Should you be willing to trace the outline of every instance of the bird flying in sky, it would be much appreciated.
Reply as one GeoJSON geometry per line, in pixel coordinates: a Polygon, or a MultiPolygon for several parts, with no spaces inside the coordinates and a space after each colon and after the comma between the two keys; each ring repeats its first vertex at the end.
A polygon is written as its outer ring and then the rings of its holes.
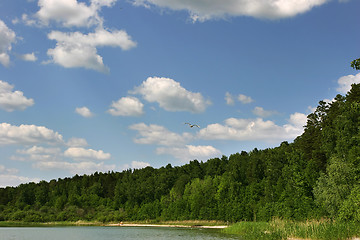
{"type": "Polygon", "coordinates": [[[196,124],[186,123],[184,124],[188,124],[190,127],[191,128],[196,127],[200,128],[200,126],[196,124]]]}

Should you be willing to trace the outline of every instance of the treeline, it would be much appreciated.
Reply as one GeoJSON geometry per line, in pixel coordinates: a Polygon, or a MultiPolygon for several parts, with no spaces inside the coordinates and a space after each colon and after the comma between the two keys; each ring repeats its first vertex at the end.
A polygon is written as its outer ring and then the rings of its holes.
{"type": "Polygon", "coordinates": [[[337,95],[332,103],[320,102],[315,112],[309,115],[304,133],[291,143],[283,142],[279,147],[262,150],[255,149],[249,152],[243,151],[226,157],[210,159],[206,162],[192,161],[185,165],[174,167],[170,165],[156,169],[149,167],[138,170],[128,170],[121,172],[95,173],[91,175],[78,176],[46,182],[23,184],[17,187],[0,188],[0,221],[15,220],[34,222],[87,220],[104,222],[113,221],[148,220],[189,220],[193,219],[220,220],[232,222],[244,220],[250,221],[269,220],[273,217],[297,220],[328,218],[350,221],[360,221],[360,84],[354,84],[346,96],[337,95]]]}

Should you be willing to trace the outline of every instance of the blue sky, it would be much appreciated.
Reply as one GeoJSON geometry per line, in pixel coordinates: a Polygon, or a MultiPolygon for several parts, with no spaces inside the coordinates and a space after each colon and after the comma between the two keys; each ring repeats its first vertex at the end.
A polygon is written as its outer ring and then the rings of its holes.
{"type": "Polygon", "coordinates": [[[277,146],[283,141],[291,141],[302,133],[306,118],[320,100],[329,101],[339,93],[344,95],[352,83],[360,81],[360,74],[350,67],[350,62],[359,57],[360,32],[357,28],[360,18],[360,1],[314,0],[231,0],[191,0],[117,0],[1,0],[0,8],[0,186],[13,186],[31,181],[48,180],[81,174],[90,174],[96,171],[121,171],[129,168],[160,167],[170,163],[175,166],[184,164],[194,159],[205,161],[210,158],[251,150],[256,147],[260,149],[277,146]],[[190,128],[186,121],[201,126],[190,128]]]}

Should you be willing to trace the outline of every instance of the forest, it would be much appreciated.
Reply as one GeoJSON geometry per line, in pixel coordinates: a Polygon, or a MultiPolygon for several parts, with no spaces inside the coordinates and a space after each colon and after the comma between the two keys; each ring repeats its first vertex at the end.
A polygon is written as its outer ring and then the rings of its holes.
{"type": "Polygon", "coordinates": [[[291,143],[283,142],[278,147],[260,150],[256,148],[248,152],[243,151],[202,162],[195,160],[181,166],[168,165],[157,169],[150,167],[139,169],[130,169],[120,172],[95,173],[91,175],[78,175],[68,178],[24,184],[14,187],[0,188],[0,221],[48,222],[55,221],[75,221],[79,220],[109,222],[148,220],[218,220],[231,222],[244,221],[267,221],[275,217],[293,220],[299,220],[327,218],[342,221],[360,222],[360,84],[353,84],[351,89],[345,96],[337,95],[331,103],[320,101],[315,111],[308,116],[304,132],[291,143]]]}

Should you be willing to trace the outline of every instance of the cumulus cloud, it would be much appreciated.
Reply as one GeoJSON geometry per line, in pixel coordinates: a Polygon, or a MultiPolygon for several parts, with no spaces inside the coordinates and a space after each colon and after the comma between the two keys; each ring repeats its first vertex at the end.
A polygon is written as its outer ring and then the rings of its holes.
{"type": "Polygon", "coordinates": [[[4,165],[0,165],[0,174],[14,174],[18,173],[18,170],[13,168],[6,168],[4,165]]]}
{"type": "Polygon", "coordinates": [[[135,94],[140,94],[149,102],[157,102],[160,107],[168,111],[188,111],[194,113],[200,113],[205,111],[207,106],[210,105],[210,101],[205,100],[201,93],[195,93],[187,90],[181,86],[179,82],[173,81],[175,80],[169,78],[155,77],[150,77],[140,85],[132,91],[129,92],[135,94]]]}
{"type": "Polygon", "coordinates": [[[18,150],[17,149],[17,153],[21,154],[26,155],[28,156],[30,160],[35,161],[45,161],[54,160],[58,159],[59,156],[61,156],[61,149],[59,148],[47,148],[39,146],[34,146],[26,149],[18,150]]]}
{"type": "Polygon", "coordinates": [[[258,106],[254,108],[252,112],[257,116],[264,118],[268,117],[272,115],[277,114],[277,112],[275,111],[271,111],[263,109],[265,108],[259,107],[258,106]]]}
{"type": "Polygon", "coordinates": [[[93,116],[94,114],[86,107],[79,107],[81,108],[77,108],[76,107],[75,112],[78,114],[86,118],[89,118],[93,116]]]}
{"type": "Polygon", "coordinates": [[[35,100],[26,98],[21,91],[13,91],[14,86],[6,82],[0,80],[0,108],[6,111],[11,112],[15,110],[23,110],[33,105],[35,100]]]}
{"type": "Polygon", "coordinates": [[[199,0],[186,1],[180,0],[132,0],[133,4],[137,6],[143,6],[149,8],[152,6],[179,11],[188,11],[192,20],[195,21],[204,21],[212,19],[218,19],[225,18],[229,16],[246,16],[263,19],[278,19],[292,17],[306,12],[317,6],[324,4],[330,0],[299,0],[295,1],[283,0],[222,0],[224,1],[212,0],[207,1],[199,0]]]}
{"type": "Polygon", "coordinates": [[[140,169],[150,166],[150,164],[146,162],[138,161],[132,161],[131,164],[131,168],[136,169],[140,169]]]}
{"type": "Polygon", "coordinates": [[[82,67],[106,73],[110,70],[104,65],[102,57],[97,54],[97,47],[109,46],[112,47],[119,47],[124,50],[128,50],[136,46],[136,44],[126,32],[122,30],[109,31],[98,27],[94,33],[84,34],[79,32],[65,33],[57,31],[53,31],[48,34],[49,39],[57,41],[56,47],[52,49],[48,49],[47,54],[51,58],[50,62],[58,64],[66,68],[71,68],[82,67]]]}
{"type": "Polygon", "coordinates": [[[338,79],[338,85],[339,85],[337,89],[336,90],[343,94],[345,94],[351,89],[351,85],[354,84],[360,83],[360,73],[359,73],[355,75],[350,75],[344,76],[338,79]]]}
{"type": "Polygon", "coordinates": [[[84,147],[88,146],[88,144],[86,140],[87,139],[82,138],[78,138],[72,137],[74,138],[70,138],[66,144],[67,146],[72,147],[84,147]]]}
{"type": "Polygon", "coordinates": [[[25,61],[29,61],[33,62],[37,60],[37,57],[36,57],[34,52],[31,53],[20,55],[20,58],[25,61]]]}
{"type": "Polygon", "coordinates": [[[184,162],[185,162],[196,159],[199,160],[205,160],[221,155],[221,151],[217,149],[212,146],[199,146],[187,145],[183,147],[169,147],[167,148],[163,147],[157,148],[156,153],[159,154],[164,154],[171,155],[180,160],[184,162]]]}
{"type": "Polygon", "coordinates": [[[143,110],[144,104],[138,99],[134,97],[123,97],[118,100],[119,101],[113,102],[112,101],[111,107],[107,112],[112,115],[115,116],[139,116],[144,114],[143,110]]]}
{"type": "Polygon", "coordinates": [[[43,143],[50,144],[64,144],[62,135],[54,131],[43,126],[29,125],[25,125],[23,124],[19,126],[15,126],[7,123],[0,123],[0,145],[16,144],[17,145],[26,145],[43,143]]]}
{"type": "Polygon", "coordinates": [[[10,59],[9,52],[10,52],[12,48],[12,44],[16,42],[16,35],[14,31],[7,27],[5,23],[1,20],[0,21],[0,63],[6,67],[10,64],[10,59]]]}
{"type": "Polygon", "coordinates": [[[307,116],[305,114],[301,113],[295,113],[290,115],[289,124],[284,126],[292,126],[298,129],[300,129],[304,127],[306,125],[307,121],[307,116]]]}
{"type": "Polygon", "coordinates": [[[104,164],[104,162],[96,163],[89,161],[79,162],[71,163],[73,162],[57,161],[50,161],[46,162],[38,162],[33,165],[34,167],[39,169],[42,170],[63,170],[68,171],[72,174],[91,174],[97,171],[100,172],[114,171],[116,166],[112,164],[108,165],[104,164]]]}
{"type": "Polygon", "coordinates": [[[64,152],[64,156],[72,158],[76,160],[79,159],[85,159],[102,160],[106,160],[111,158],[111,154],[109,153],[105,153],[101,150],[96,151],[96,150],[91,149],[87,149],[79,147],[70,147],[64,152]]]}
{"type": "Polygon", "coordinates": [[[241,103],[246,104],[252,103],[254,101],[251,97],[241,94],[239,94],[238,99],[241,103]]]}
{"type": "Polygon", "coordinates": [[[36,17],[42,22],[40,23],[47,25],[50,21],[54,21],[60,24],[65,27],[88,27],[94,25],[102,25],[103,20],[98,14],[102,7],[106,6],[111,7],[117,0],[92,0],[89,6],[83,2],[79,2],[76,0],[39,0],[38,5],[41,9],[36,13],[36,17]]]}
{"type": "Polygon", "coordinates": [[[135,124],[130,126],[130,129],[138,131],[138,136],[134,140],[135,143],[142,144],[152,144],[170,146],[176,146],[183,145],[189,140],[193,138],[192,134],[187,133],[183,133],[182,135],[172,132],[165,128],[165,127],[153,124],[147,125],[144,123],[135,124]]]}
{"type": "Polygon", "coordinates": [[[4,188],[5,187],[9,186],[14,187],[24,183],[34,182],[36,183],[40,182],[40,179],[38,178],[31,178],[27,177],[19,176],[12,174],[0,174],[0,187],[4,188]]]}
{"type": "Polygon", "coordinates": [[[295,113],[290,116],[289,123],[281,126],[276,124],[272,121],[265,121],[261,118],[253,119],[246,119],[230,118],[225,120],[225,124],[221,124],[217,123],[208,125],[207,127],[200,130],[198,134],[199,138],[208,140],[212,139],[223,140],[252,141],[257,140],[266,141],[291,140],[303,133],[303,127],[306,123],[306,116],[301,113],[295,113]]]}
{"type": "Polygon", "coordinates": [[[225,96],[225,100],[227,105],[233,105],[235,104],[234,97],[228,92],[226,92],[225,96]]]}

